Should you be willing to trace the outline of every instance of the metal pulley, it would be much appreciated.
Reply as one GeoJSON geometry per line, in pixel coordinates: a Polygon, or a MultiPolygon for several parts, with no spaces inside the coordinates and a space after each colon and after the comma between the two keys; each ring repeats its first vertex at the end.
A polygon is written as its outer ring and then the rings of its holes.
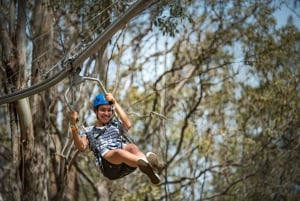
{"type": "Polygon", "coordinates": [[[74,93],[71,94],[72,98],[71,102],[68,98],[68,95],[72,88],[88,80],[91,81],[96,81],[100,86],[103,92],[106,94],[107,92],[103,84],[100,79],[89,77],[84,76],[80,76],[78,72],[75,72],[71,75],[70,80],[70,85],[65,92],[64,96],[65,102],[67,105],[70,111],[75,111],[74,106],[75,99],[74,94],[74,93]]]}

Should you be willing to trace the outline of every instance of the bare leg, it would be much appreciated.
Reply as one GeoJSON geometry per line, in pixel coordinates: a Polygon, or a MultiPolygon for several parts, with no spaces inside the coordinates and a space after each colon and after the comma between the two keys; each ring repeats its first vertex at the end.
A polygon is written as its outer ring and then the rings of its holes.
{"type": "Polygon", "coordinates": [[[138,147],[134,144],[127,144],[126,146],[125,144],[124,150],[125,150],[139,157],[139,159],[146,159],[146,157],[144,153],[140,151],[138,147]]]}
{"type": "Polygon", "coordinates": [[[153,184],[159,184],[160,180],[159,176],[153,169],[148,162],[146,156],[139,149],[135,144],[128,144],[122,149],[117,149],[108,151],[103,157],[111,163],[115,164],[119,164],[124,163],[132,167],[139,167],[139,168],[143,173],[147,175],[153,184]]]}
{"type": "Polygon", "coordinates": [[[145,156],[139,149],[136,145],[132,144],[128,144],[123,148],[125,149],[117,149],[108,151],[103,157],[110,162],[114,164],[119,164],[124,163],[132,167],[137,167],[137,162],[139,159],[143,159],[147,158],[145,156]]]}

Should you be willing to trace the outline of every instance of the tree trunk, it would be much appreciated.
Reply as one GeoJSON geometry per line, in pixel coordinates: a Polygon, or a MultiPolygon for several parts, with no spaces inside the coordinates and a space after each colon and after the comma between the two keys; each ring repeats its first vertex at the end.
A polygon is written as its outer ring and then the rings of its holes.
{"type": "MultiPolygon", "coordinates": [[[[33,127],[35,139],[34,140],[34,146],[31,157],[27,160],[24,161],[24,176],[23,201],[48,201],[49,167],[49,148],[50,138],[48,134],[49,124],[48,118],[49,114],[50,97],[47,92],[42,92],[31,97],[31,105],[33,120],[33,127]]],[[[31,81],[33,85],[41,81],[42,78],[41,73],[44,68],[51,65],[50,59],[52,39],[52,29],[51,18],[47,9],[47,1],[36,1],[31,22],[32,28],[33,45],[32,62],[33,60],[31,73],[32,79],[31,81]],[[42,57],[39,55],[45,55],[42,57]]]]}
{"type": "MultiPolygon", "coordinates": [[[[26,48],[26,26],[25,1],[20,1],[17,10],[16,2],[12,1],[9,5],[11,19],[9,22],[9,28],[6,27],[4,21],[4,16],[0,15],[0,22],[2,26],[1,39],[1,43],[2,47],[1,51],[2,57],[2,65],[7,73],[3,76],[7,84],[8,85],[4,85],[5,89],[8,93],[17,90],[24,88],[25,82],[26,48]],[[17,17],[14,19],[15,13],[17,17]]],[[[11,198],[14,200],[21,200],[22,196],[22,188],[21,181],[24,177],[23,173],[24,167],[19,161],[29,159],[33,148],[33,134],[30,108],[27,99],[21,99],[10,105],[9,110],[10,114],[11,136],[12,166],[10,170],[11,184],[10,188],[12,189],[10,196],[4,198],[11,198]],[[21,132],[21,135],[18,133],[21,132]]]]}

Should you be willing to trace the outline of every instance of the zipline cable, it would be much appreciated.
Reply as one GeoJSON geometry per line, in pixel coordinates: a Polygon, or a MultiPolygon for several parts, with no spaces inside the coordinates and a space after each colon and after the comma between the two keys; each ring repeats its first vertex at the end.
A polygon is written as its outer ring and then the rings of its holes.
{"type": "Polygon", "coordinates": [[[106,42],[110,40],[111,36],[124,26],[128,22],[137,15],[150,6],[158,1],[159,0],[150,0],[146,1],[144,0],[139,0],[129,8],[126,11],[121,17],[117,19],[105,29],[103,33],[86,48],[85,51],[81,52],[73,61],[73,67],[77,68],[79,67],[81,63],[83,63],[86,58],[90,56],[106,43],[106,42]]]}
{"type": "MultiPolygon", "coordinates": [[[[60,26],[58,26],[60,31],[59,32],[59,39],[62,49],[64,53],[64,57],[62,58],[68,58],[72,57],[72,53],[75,52],[79,52],[87,45],[84,43],[80,43],[80,42],[70,49],[68,53],[65,52],[64,44],[62,33],[60,26]]],[[[96,21],[97,17],[101,16],[102,14],[106,12],[110,9],[112,9],[118,5],[123,0],[118,0],[120,1],[115,1],[103,9],[95,15],[86,19],[81,23],[89,24],[96,21]]],[[[89,32],[94,33],[97,31],[102,32],[103,30],[100,31],[101,27],[104,30],[103,25],[108,22],[111,18],[109,15],[108,17],[101,21],[101,23],[97,25],[98,26],[91,31],[89,32]]],[[[53,69],[59,67],[56,65],[52,66],[51,66],[49,70],[47,69],[42,71],[46,71],[42,73],[42,77],[47,77],[49,72],[51,72],[53,69]]],[[[43,54],[32,60],[32,63],[37,62],[40,58],[45,56],[50,50],[46,50],[43,54]]],[[[79,35],[81,35],[81,42],[86,40],[91,36],[87,35],[83,35],[83,32],[78,30],[79,31],[79,35]]],[[[53,10],[52,11],[54,22],[55,24],[59,24],[57,19],[56,18],[53,10]]],[[[35,40],[40,37],[42,36],[39,36],[35,38],[35,40]]],[[[31,33],[29,37],[33,38],[31,33]]],[[[117,19],[121,16],[116,16],[117,19]]],[[[53,7],[51,8],[54,9],[53,7]]]]}
{"type": "Polygon", "coordinates": [[[71,73],[76,71],[84,61],[87,58],[93,54],[108,41],[109,41],[112,36],[120,29],[132,19],[144,10],[158,1],[159,0],[150,0],[146,1],[142,0],[139,0],[131,6],[117,19],[113,22],[89,45],[78,55],[72,59],[68,59],[65,63],[61,62],[62,67],[66,65],[68,66],[53,76],[43,81],[38,84],[28,87],[30,88],[25,89],[0,97],[0,104],[10,103],[18,100],[32,95],[40,92],[49,88],[53,86],[67,77],[71,73]]]}

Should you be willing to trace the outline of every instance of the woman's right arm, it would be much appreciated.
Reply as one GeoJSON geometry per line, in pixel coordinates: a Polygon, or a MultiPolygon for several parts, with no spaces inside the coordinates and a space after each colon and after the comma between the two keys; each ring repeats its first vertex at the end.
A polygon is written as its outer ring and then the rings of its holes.
{"type": "Polygon", "coordinates": [[[126,130],[129,130],[130,129],[132,125],[130,120],[127,114],[122,108],[116,100],[111,93],[107,93],[105,97],[106,99],[114,104],[115,108],[115,110],[117,113],[122,122],[122,123],[126,130]]]}
{"type": "Polygon", "coordinates": [[[87,149],[88,145],[88,140],[86,136],[80,136],[78,126],[77,128],[76,122],[79,116],[77,112],[72,112],[74,111],[70,112],[69,113],[69,118],[71,125],[71,130],[73,138],[74,143],[77,149],[82,152],[87,149]]]}

